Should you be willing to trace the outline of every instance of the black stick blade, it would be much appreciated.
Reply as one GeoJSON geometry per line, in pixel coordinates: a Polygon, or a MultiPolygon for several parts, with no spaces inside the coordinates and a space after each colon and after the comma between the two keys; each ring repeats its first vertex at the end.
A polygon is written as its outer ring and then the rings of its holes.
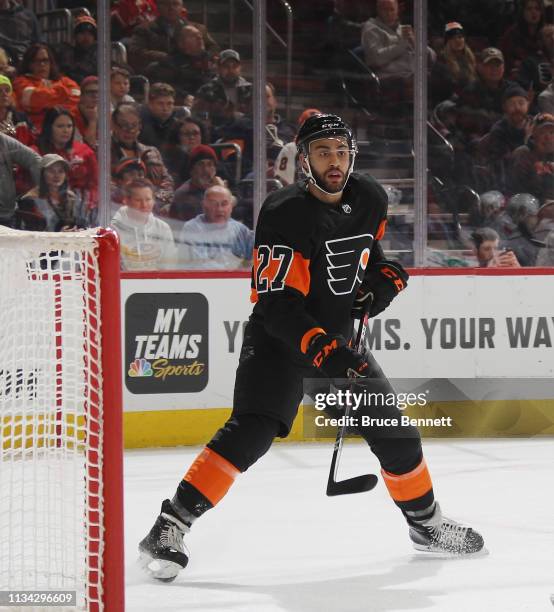
{"type": "Polygon", "coordinates": [[[329,479],[326,492],[327,496],[333,496],[359,493],[371,490],[376,486],[378,479],[376,475],[372,474],[367,474],[340,481],[336,481],[329,479]]]}

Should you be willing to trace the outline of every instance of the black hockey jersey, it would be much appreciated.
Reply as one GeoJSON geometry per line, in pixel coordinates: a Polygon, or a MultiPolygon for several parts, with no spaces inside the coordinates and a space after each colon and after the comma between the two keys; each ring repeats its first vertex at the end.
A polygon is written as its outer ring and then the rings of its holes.
{"type": "Polygon", "coordinates": [[[268,334],[280,340],[294,352],[305,352],[303,344],[314,330],[323,330],[328,333],[339,333],[348,338],[352,329],[351,311],[354,299],[368,264],[383,260],[384,256],[378,242],[384,233],[388,200],[385,192],[375,179],[354,173],[350,176],[340,204],[324,203],[312,195],[301,182],[279,190],[269,195],[262,206],[256,228],[252,275],[252,300],[255,304],[251,321],[262,324],[268,334]]]}

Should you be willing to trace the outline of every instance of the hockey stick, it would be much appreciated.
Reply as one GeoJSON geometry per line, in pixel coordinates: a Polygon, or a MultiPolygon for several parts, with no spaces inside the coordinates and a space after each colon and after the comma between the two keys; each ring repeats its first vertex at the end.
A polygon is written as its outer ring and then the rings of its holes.
{"type": "MultiPolygon", "coordinates": [[[[371,490],[376,486],[378,479],[376,475],[372,474],[367,474],[339,481],[337,479],[338,468],[344,439],[351,410],[350,403],[347,401],[344,414],[344,422],[338,430],[334,446],[329,475],[326,492],[327,496],[332,496],[359,493],[371,490]]],[[[368,300],[358,327],[354,347],[355,351],[362,352],[366,334],[369,315],[369,309],[372,301],[371,296],[368,300]]],[[[353,384],[350,389],[353,390],[353,384]]]]}

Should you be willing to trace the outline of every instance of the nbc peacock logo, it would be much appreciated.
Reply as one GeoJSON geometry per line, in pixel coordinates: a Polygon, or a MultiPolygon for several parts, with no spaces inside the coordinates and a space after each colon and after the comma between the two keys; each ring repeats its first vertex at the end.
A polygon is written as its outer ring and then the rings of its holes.
{"type": "Polygon", "coordinates": [[[143,358],[139,358],[134,360],[130,365],[128,372],[129,377],[148,377],[153,376],[153,371],[151,365],[149,361],[143,358]]]}

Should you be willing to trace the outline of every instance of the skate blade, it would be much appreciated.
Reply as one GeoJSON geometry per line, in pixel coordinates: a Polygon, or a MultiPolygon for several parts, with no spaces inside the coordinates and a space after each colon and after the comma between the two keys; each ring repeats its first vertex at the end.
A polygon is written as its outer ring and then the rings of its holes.
{"type": "Polygon", "coordinates": [[[417,559],[422,559],[426,557],[437,559],[449,559],[472,558],[483,557],[489,554],[488,548],[484,547],[478,551],[472,552],[459,552],[447,551],[419,544],[413,543],[412,544],[415,550],[424,554],[416,554],[417,559]]]}
{"type": "Polygon", "coordinates": [[[151,577],[159,581],[166,582],[168,583],[174,581],[180,570],[183,569],[180,565],[174,562],[160,559],[156,559],[144,552],[140,552],[139,558],[137,562],[143,571],[151,577]]]}

